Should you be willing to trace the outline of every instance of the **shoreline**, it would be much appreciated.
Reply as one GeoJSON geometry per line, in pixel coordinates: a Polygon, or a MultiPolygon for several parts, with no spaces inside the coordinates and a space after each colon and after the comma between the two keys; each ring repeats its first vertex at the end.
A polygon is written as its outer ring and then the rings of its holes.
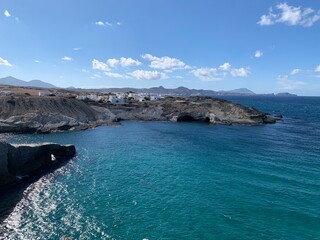
{"type": "Polygon", "coordinates": [[[280,115],[274,116],[263,112],[255,108],[249,107],[226,100],[208,97],[167,97],[161,100],[141,102],[135,102],[131,101],[124,104],[118,104],[102,103],[91,101],[83,101],[72,98],[55,97],[8,96],[10,97],[0,97],[0,103],[3,107],[0,113],[0,133],[47,133],[65,131],[84,130],[104,125],[112,126],[121,124],[121,121],[128,120],[186,122],[201,122],[220,125],[254,125],[275,123],[283,117],[280,115]]]}

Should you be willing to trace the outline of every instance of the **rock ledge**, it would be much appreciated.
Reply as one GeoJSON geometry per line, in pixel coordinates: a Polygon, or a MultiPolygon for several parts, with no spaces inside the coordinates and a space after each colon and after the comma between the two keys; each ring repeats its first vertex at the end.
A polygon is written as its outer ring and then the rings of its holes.
{"type": "Polygon", "coordinates": [[[70,159],[75,156],[76,152],[74,145],[62,145],[51,143],[47,143],[23,145],[12,145],[4,142],[0,142],[0,189],[17,183],[25,178],[34,176],[51,167],[66,160],[70,159]]]}

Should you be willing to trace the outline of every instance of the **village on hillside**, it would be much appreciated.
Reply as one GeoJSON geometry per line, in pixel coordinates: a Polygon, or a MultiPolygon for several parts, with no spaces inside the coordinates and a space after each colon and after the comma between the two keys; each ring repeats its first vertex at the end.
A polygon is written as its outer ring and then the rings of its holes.
{"type": "Polygon", "coordinates": [[[1,86],[0,87],[0,96],[27,96],[50,97],[59,97],[74,98],[83,101],[89,101],[119,105],[128,103],[137,102],[153,101],[163,99],[167,95],[159,94],[142,93],[128,92],[81,92],[71,91],[63,89],[44,89],[28,87],[1,86]]]}

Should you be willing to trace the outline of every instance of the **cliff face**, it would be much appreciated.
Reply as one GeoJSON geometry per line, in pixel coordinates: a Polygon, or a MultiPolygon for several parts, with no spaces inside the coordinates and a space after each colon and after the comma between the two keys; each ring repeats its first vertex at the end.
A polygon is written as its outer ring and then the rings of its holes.
{"type": "Polygon", "coordinates": [[[244,124],[251,125],[267,123],[275,123],[278,118],[270,116],[254,108],[248,107],[238,104],[233,103],[229,101],[207,97],[168,97],[163,100],[154,102],[144,103],[133,106],[126,106],[110,109],[118,118],[126,120],[140,120],[179,121],[199,121],[217,124],[223,124],[227,125],[234,124],[244,124]]]}
{"type": "Polygon", "coordinates": [[[44,170],[60,162],[71,158],[75,156],[76,151],[74,145],[62,145],[50,143],[37,144],[23,145],[11,145],[7,143],[0,142],[0,189],[6,186],[14,184],[18,182],[21,178],[26,177],[31,177],[44,170]]]}
{"type": "Polygon", "coordinates": [[[95,108],[95,109],[80,101],[75,99],[71,99],[55,97],[0,97],[0,132],[45,132],[74,129],[83,129],[105,123],[109,123],[115,120],[115,116],[109,111],[105,109],[95,108]]]}
{"type": "MultiPolygon", "coordinates": [[[[0,132],[36,132],[45,133],[54,131],[73,130],[79,130],[106,124],[120,120],[171,121],[199,121],[217,124],[223,124],[227,125],[236,124],[245,124],[250,125],[268,123],[274,123],[279,119],[268,115],[256,109],[233,103],[229,101],[207,97],[168,97],[162,100],[157,101],[137,102],[131,104],[119,105],[103,104],[99,106],[90,105],[84,102],[78,100],[59,97],[0,97],[0,132]]],[[[90,103],[98,105],[98,103],[90,103]]]]}

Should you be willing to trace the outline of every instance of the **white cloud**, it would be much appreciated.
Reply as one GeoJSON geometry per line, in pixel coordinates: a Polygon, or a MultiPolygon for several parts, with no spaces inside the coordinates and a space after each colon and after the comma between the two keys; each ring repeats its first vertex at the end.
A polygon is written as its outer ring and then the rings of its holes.
{"type": "Polygon", "coordinates": [[[320,72],[320,65],[318,65],[315,69],[314,71],[316,72],[320,72]]]}
{"type": "Polygon", "coordinates": [[[100,78],[102,77],[98,74],[94,74],[94,77],[96,78],[100,78]]]}
{"type": "Polygon", "coordinates": [[[219,66],[219,70],[225,71],[229,71],[231,68],[231,64],[227,62],[219,66]]]}
{"type": "Polygon", "coordinates": [[[17,22],[19,22],[19,18],[12,15],[11,14],[8,10],[5,10],[4,12],[4,16],[10,18],[10,17],[14,18],[17,22]]]}
{"type": "Polygon", "coordinates": [[[72,49],[75,51],[78,51],[82,49],[80,47],[76,47],[72,49]]]}
{"type": "Polygon", "coordinates": [[[187,65],[182,61],[178,59],[169,57],[167,56],[163,57],[159,57],[153,56],[150,54],[145,54],[140,56],[142,57],[142,58],[151,62],[150,65],[151,68],[158,69],[170,69],[174,70],[183,69],[188,69],[191,67],[187,65]]]}
{"type": "Polygon", "coordinates": [[[119,59],[114,59],[116,58],[109,59],[108,58],[107,63],[110,67],[114,67],[113,68],[118,66],[125,67],[140,66],[142,63],[140,61],[132,59],[133,58],[126,58],[122,57],[119,59]]]}
{"type": "Polygon", "coordinates": [[[167,78],[167,75],[164,73],[156,71],[151,71],[137,70],[131,73],[131,75],[137,79],[142,80],[158,80],[162,79],[167,78]]]}
{"type": "Polygon", "coordinates": [[[260,50],[258,50],[256,51],[254,56],[257,58],[259,58],[263,56],[263,52],[260,50]]]}
{"type": "Polygon", "coordinates": [[[13,67],[14,66],[10,63],[9,62],[9,61],[0,57],[0,67],[1,65],[9,67],[13,67]]]}
{"type": "Polygon", "coordinates": [[[232,68],[232,66],[230,63],[226,62],[218,67],[219,68],[199,68],[190,72],[191,73],[198,78],[203,81],[219,81],[224,80],[227,75],[230,74],[234,77],[244,77],[249,76],[250,72],[248,68],[232,68]]]}
{"type": "Polygon", "coordinates": [[[219,77],[218,70],[215,68],[198,68],[200,69],[192,70],[191,73],[198,78],[203,81],[218,81],[223,80],[219,77]]]}
{"type": "Polygon", "coordinates": [[[123,24],[120,22],[115,23],[119,26],[123,24]]]}
{"type": "Polygon", "coordinates": [[[142,63],[137,60],[135,60],[131,58],[127,58],[121,57],[120,59],[120,63],[122,67],[136,66],[140,66],[142,63]]]}
{"type": "Polygon", "coordinates": [[[112,78],[129,78],[127,76],[117,73],[111,72],[105,72],[105,75],[112,78]]]}
{"type": "Polygon", "coordinates": [[[5,16],[7,17],[11,17],[11,14],[7,11],[9,10],[5,10],[4,13],[5,16]]]}
{"type": "Polygon", "coordinates": [[[110,67],[116,67],[119,63],[120,61],[118,59],[112,58],[113,59],[109,59],[108,58],[107,63],[110,67]]]}
{"type": "Polygon", "coordinates": [[[286,3],[281,3],[276,5],[276,12],[274,12],[272,8],[270,8],[267,14],[261,16],[259,21],[256,23],[262,26],[266,26],[273,25],[278,23],[282,23],[291,26],[295,26],[299,25],[305,27],[310,27],[315,23],[320,20],[320,11],[316,11],[311,8],[303,8],[300,6],[298,7],[290,6],[286,3]]]}
{"type": "Polygon", "coordinates": [[[96,21],[98,22],[95,22],[95,25],[101,26],[105,26],[104,22],[100,21],[96,21]]]}
{"type": "Polygon", "coordinates": [[[61,60],[66,61],[73,61],[73,58],[66,56],[65,56],[61,58],[61,60]]]}
{"type": "Polygon", "coordinates": [[[108,71],[110,70],[109,66],[105,63],[99,61],[95,59],[93,59],[92,62],[92,68],[98,70],[104,71],[108,71]]]}
{"type": "Polygon", "coordinates": [[[281,90],[291,90],[298,89],[305,85],[306,85],[306,83],[302,81],[297,81],[289,79],[289,76],[287,75],[279,75],[278,78],[277,84],[279,85],[281,90]]]}
{"type": "Polygon", "coordinates": [[[243,68],[237,68],[239,69],[235,68],[231,69],[230,72],[233,77],[247,77],[250,73],[248,69],[241,67],[243,68]]]}
{"type": "Polygon", "coordinates": [[[112,24],[109,22],[108,22],[99,21],[95,22],[95,26],[96,25],[105,27],[103,26],[110,26],[111,28],[112,24]]]}
{"type": "Polygon", "coordinates": [[[303,71],[300,69],[293,69],[290,74],[292,75],[296,75],[301,73],[303,71]]]}
{"type": "Polygon", "coordinates": [[[89,70],[85,69],[81,69],[82,72],[85,73],[89,73],[89,70]]]}
{"type": "Polygon", "coordinates": [[[34,60],[35,63],[40,63],[40,61],[38,60],[34,60]]]}

